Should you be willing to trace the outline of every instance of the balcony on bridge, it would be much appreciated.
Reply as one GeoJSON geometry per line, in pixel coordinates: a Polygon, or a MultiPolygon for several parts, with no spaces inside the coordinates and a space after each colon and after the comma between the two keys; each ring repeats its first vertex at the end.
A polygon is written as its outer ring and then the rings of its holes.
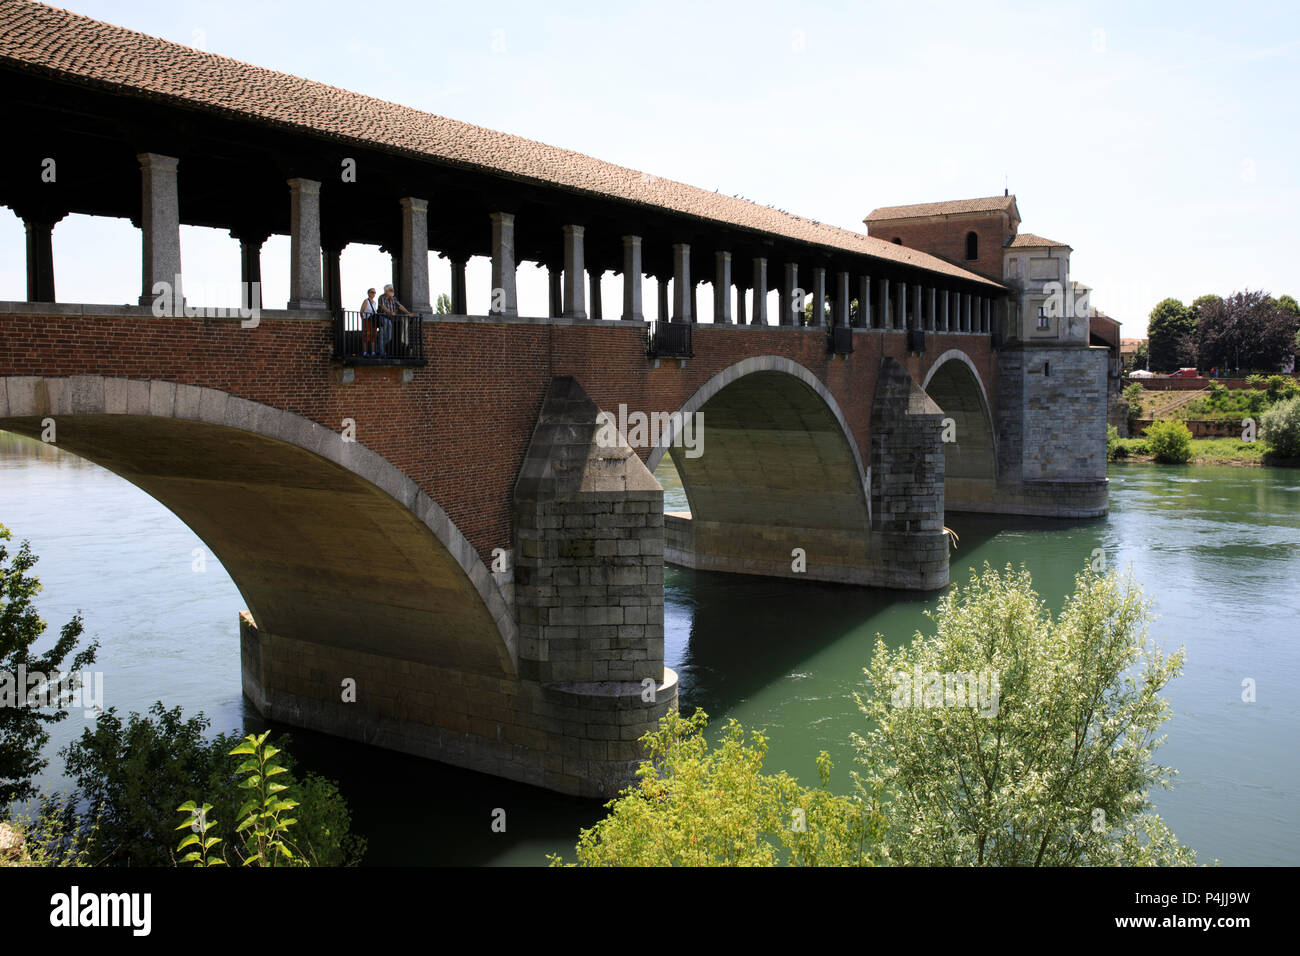
{"type": "Polygon", "coordinates": [[[370,365],[408,367],[426,365],[423,337],[424,316],[420,313],[392,316],[377,314],[364,316],[355,311],[336,310],[333,316],[333,360],[347,366],[370,365]]]}
{"type": "Polygon", "coordinates": [[[649,327],[647,354],[652,358],[662,358],[679,359],[690,358],[694,356],[693,348],[692,323],[657,322],[649,327]]]}

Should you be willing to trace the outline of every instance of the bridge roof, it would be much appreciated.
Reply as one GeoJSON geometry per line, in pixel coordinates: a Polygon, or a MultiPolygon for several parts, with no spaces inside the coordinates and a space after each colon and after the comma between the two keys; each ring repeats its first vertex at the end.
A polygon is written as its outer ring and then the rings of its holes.
{"type": "Polygon", "coordinates": [[[717,224],[884,260],[995,288],[1000,285],[926,253],[741,199],[653,176],[539,142],[473,125],[188,47],[39,3],[0,0],[0,63],[25,72],[274,127],[316,135],[605,199],[612,199],[717,224]]]}

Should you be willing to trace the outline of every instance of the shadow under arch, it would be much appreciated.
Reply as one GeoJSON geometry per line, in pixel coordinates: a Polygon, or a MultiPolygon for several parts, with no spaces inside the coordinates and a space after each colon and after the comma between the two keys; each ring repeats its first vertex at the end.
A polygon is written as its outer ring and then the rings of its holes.
{"type": "Polygon", "coordinates": [[[996,436],[983,383],[971,359],[960,349],[950,349],[939,356],[924,377],[922,388],[953,422],[953,440],[944,442],[944,493],[945,511],[979,511],[996,497],[997,469],[996,436]]]}
{"type": "Polygon", "coordinates": [[[54,418],[56,446],[105,467],[144,490],[183,520],[223,563],[261,630],[287,638],[464,671],[513,678],[517,670],[517,637],[511,609],[481,558],[440,507],[397,467],[370,449],[302,416],[213,389],[167,382],[85,375],[68,377],[0,377],[0,428],[39,439],[45,419],[54,418]]]}
{"type": "Polygon", "coordinates": [[[841,408],[819,379],[807,368],[780,356],[757,356],[743,360],[714,375],[685,402],[673,418],[673,428],[648,455],[647,467],[653,470],[668,451],[679,475],[691,509],[691,519],[669,516],[666,520],[665,557],[670,563],[710,570],[868,584],[866,566],[870,526],[869,497],[861,456],[841,408]],[[702,440],[702,453],[692,458],[691,449],[672,443],[687,417],[699,413],[696,441],[702,440]],[[799,570],[794,550],[801,548],[806,565],[799,570]]]}

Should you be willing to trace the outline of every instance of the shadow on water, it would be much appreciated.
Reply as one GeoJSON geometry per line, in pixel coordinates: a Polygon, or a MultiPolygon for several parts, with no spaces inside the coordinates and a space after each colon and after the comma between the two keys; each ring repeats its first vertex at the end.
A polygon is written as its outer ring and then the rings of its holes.
{"type": "Polygon", "coordinates": [[[700,706],[711,715],[721,714],[797,669],[802,662],[840,640],[851,631],[868,628],[887,611],[909,604],[918,611],[930,603],[933,596],[900,591],[868,589],[810,581],[806,582],[669,567],[665,576],[666,652],[669,665],[678,671],[681,688],[680,706],[687,713],[700,706]]]}
{"type": "Polygon", "coordinates": [[[292,754],[299,774],[310,770],[337,782],[352,814],[354,832],[362,832],[369,843],[363,866],[544,866],[547,852],[558,852],[571,860],[580,829],[591,826],[603,815],[602,802],[568,796],[517,782],[262,719],[245,699],[244,732],[271,731],[290,734],[292,754]],[[504,810],[505,832],[493,832],[495,811],[504,810]]]}

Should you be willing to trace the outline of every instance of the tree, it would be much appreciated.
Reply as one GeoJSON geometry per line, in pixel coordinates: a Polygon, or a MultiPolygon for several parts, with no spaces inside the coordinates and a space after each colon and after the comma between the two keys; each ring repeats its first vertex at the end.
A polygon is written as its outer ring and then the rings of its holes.
{"type": "MultiPolygon", "coordinates": [[[[593,827],[582,831],[577,848],[578,866],[764,866],[778,864],[836,866],[872,865],[876,861],[875,844],[884,824],[875,801],[863,802],[828,791],[831,763],[824,751],[818,759],[821,787],[807,789],[786,773],[762,773],[768,738],[756,731],[748,743],[743,728],[733,719],[726,724],[719,745],[711,751],[703,733],[708,716],[698,709],[689,720],[671,712],[641,740],[649,755],[637,771],[638,782],[606,805],[610,813],[593,827]]],[[[549,856],[552,865],[564,865],[557,855],[549,856]]]]}
{"type": "Polygon", "coordinates": [[[1300,395],[1279,402],[1261,417],[1260,435],[1268,444],[1275,455],[1282,458],[1300,458],[1300,395]]]}
{"type": "MultiPolygon", "coordinates": [[[[249,796],[241,786],[239,760],[231,754],[240,742],[236,734],[205,737],[210,722],[202,712],[186,719],[180,707],[168,709],[156,701],[145,716],[132,711],[124,721],[112,707],[64,751],[67,775],[77,781],[76,798],[98,825],[95,840],[97,857],[110,865],[159,866],[171,865],[177,806],[199,794],[216,807],[210,818],[232,826],[247,814],[239,810],[249,796]]],[[[300,804],[297,809],[299,842],[314,865],[329,866],[355,864],[364,850],[364,841],[349,834],[350,818],[347,805],[334,784],[309,773],[298,782],[290,755],[282,752],[279,759],[287,771],[279,782],[289,785],[300,804]]],[[[275,743],[284,749],[288,740],[283,734],[275,743]]]]}
{"type": "Polygon", "coordinates": [[[1184,464],[1190,460],[1192,453],[1192,433],[1184,422],[1177,420],[1160,420],[1154,422],[1145,429],[1145,437],[1156,462],[1168,464],[1184,464]]]}
{"type": "Polygon", "coordinates": [[[1194,328],[1189,309],[1178,299],[1167,298],[1156,305],[1150,314],[1148,331],[1149,366],[1154,371],[1169,372],[1196,362],[1194,328]]]}
{"type": "Polygon", "coordinates": [[[1277,298],[1276,303],[1276,307],[1300,319],[1300,305],[1294,297],[1285,294],[1277,298]]]}
{"type": "Polygon", "coordinates": [[[451,314],[451,310],[452,306],[450,297],[446,293],[442,293],[437,297],[436,304],[436,314],[443,315],[451,314]]]}
{"type": "Polygon", "coordinates": [[[1183,650],[1167,656],[1145,637],[1152,610],[1133,581],[1086,569],[1076,579],[1075,590],[1056,619],[1034,591],[1026,569],[998,571],[986,565],[981,573],[972,569],[969,584],[946,595],[932,615],[936,629],[893,652],[879,637],[858,704],[870,725],[853,739],[863,771],[855,775],[868,793],[882,793],[888,813],[885,848],[893,862],[908,865],[1189,865],[1195,857],[1151,810],[1147,789],[1168,784],[1175,771],[1151,763],[1157,730],[1170,714],[1160,691],[1182,669],[1183,650]],[[961,676],[984,675],[975,707],[961,690],[961,676]]]}
{"type": "Polygon", "coordinates": [[[45,633],[46,625],[31,602],[42,587],[36,577],[28,574],[38,560],[24,540],[8,566],[10,531],[0,524],[0,807],[31,798],[37,791],[31,779],[49,764],[39,755],[49,739],[48,725],[63,721],[70,713],[68,694],[75,694],[80,686],[80,673],[94,661],[98,644],[94,642],[74,653],[84,625],[79,613],[61,628],[59,637],[45,654],[33,654],[32,647],[45,633]]]}
{"type": "Polygon", "coordinates": [[[1197,326],[1197,356],[1203,365],[1267,371],[1277,371],[1294,351],[1294,341],[1300,322],[1300,316],[1292,313],[1262,292],[1246,290],[1206,304],[1200,313],[1197,326]]]}

